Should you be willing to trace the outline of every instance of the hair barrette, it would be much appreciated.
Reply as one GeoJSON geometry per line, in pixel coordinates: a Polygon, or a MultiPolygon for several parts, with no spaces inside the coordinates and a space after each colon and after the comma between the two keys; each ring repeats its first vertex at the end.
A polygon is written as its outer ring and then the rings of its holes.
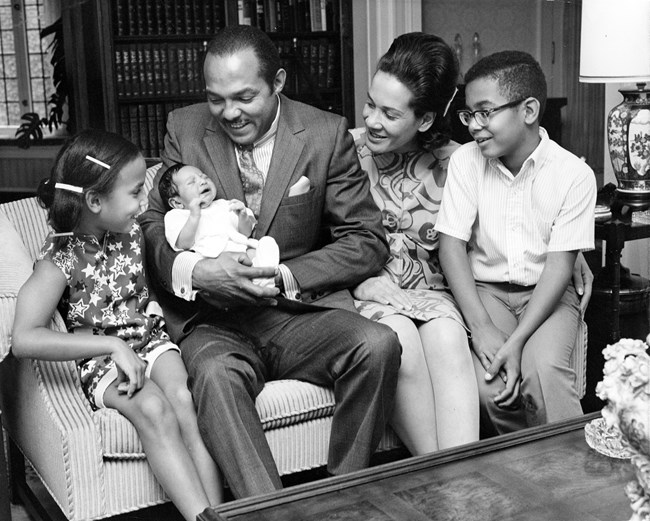
{"type": "Polygon", "coordinates": [[[83,193],[83,188],[76,186],[64,183],[57,183],[59,182],[55,183],[55,188],[58,189],[64,190],[77,193],[83,193]]]}
{"type": "Polygon", "coordinates": [[[456,86],[452,95],[447,104],[443,113],[443,117],[445,117],[456,95],[458,91],[458,89],[456,86]]]}
{"type": "Polygon", "coordinates": [[[95,163],[100,166],[101,166],[106,169],[110,169],[111,168],[110,165],[107,164],[89,155],[85,155],[86,159],[95,163]]]}
{"type": "Polygon", "coordinates": [[[52,232],[51,237],[55,237],[72,236],[73,234],[73,232],[62,232],[58,233],[53,233],[52,232]]]}

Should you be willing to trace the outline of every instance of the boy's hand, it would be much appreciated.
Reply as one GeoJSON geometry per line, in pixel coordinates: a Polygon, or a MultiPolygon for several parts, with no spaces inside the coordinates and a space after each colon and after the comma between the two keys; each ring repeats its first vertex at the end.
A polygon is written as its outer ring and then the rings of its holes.
{"type": "Polygon", "coordinates": [[[369,278],[357,286],[352,292],[353,296],[358,300],[373,301],[382,304],[388,304],[400,309],[408,310],[412,309],[412,304],[408,296],[397,284],[387,277],[378,276],[369,278]]]}
{"type": "Polygon", "coordinates": [[[521,355],[524,345],[520,345],[510,337],[496,353],[491,364],[486,371],[485,379],[490,381],[500,374],[505,383],[505,388],[494,397],[494,402],[500,407],[508,407],[513,405],[519,396],[521,381],[521,355]]]}
{"type": "Polygon", "coordinates": [[[592,289],[594,278],[593,274],[588,265],[582,253],[579,253],[574,264],[572,277],[575,289],[580,298],[580,312],[583,317],[592,294],[592,289]]]}
{"type": "Polygon", "coordinates": [[[479,329],[472,330],[472,337],[471,346],[482,365],[486,370],[491,366],[495,357],[498,352],[508,339],[506,334],[491,323],[479,329]]]}

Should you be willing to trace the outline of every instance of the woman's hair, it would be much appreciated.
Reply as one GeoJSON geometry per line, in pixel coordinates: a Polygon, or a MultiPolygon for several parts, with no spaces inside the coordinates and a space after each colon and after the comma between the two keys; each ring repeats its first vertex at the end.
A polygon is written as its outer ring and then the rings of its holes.
{"type": "Polygon", "coordinates": [[[49,223],[58,234],[72,231],[79,225],[85,203],[85,193],[91,190],[101,195],[110,193],[122,168],[142,155],[138,147],[120,135],[102,130],[91,129],[80,132],[68,140],[60,150],[55,160],[50,176],[42,181],[37,190],[37,195],[43,207],[48,209],[49,223]],[[56,187],[57,183],[68,185],[82,189],[82,193],[56,187]]]}
{"type": "Polygon", "coordinates": [[[168,211],[172,209],[169,203],[170,199],[179,195],[178,188],[173,179],[173,177],[182,167],[188,166],[183,163],[175,163],[162,173],[158,183],[158,188],[160,196],[165,207],[168,211]]]}
{"type": "Polygon", "coordinates": [[[431,127],[425,132],[418,132],[419,145],[423,148],[431,150],[448,143],[450,136],[450,123],[448,107],[455,93],[459,71],[457,60],[453,51],[442,39],[434,35],[417,32],[400,35],[395,39],[386,53],[380,58],[376,70],[392,75],[411,91],[410,107],[418,118],[430,111],[435,113],[435,118],[431,127]]]}

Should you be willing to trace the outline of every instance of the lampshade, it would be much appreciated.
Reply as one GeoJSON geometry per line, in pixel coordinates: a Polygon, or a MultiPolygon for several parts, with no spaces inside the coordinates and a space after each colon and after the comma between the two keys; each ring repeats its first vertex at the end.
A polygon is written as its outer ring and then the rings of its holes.
{"type": "Polygon", "coordinates": [[[582,16],[580,62],[580,81],[590,83],[605,83],[609,82],[624,83],[650,82],[650,0],[582,0],[582,16]]]}

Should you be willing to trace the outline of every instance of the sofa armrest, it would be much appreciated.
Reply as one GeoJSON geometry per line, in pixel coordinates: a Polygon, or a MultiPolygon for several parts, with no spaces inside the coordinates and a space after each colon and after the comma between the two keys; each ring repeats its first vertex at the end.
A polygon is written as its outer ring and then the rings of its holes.
{"type": "MultiPolygon", "coordinates": [[[[3,412],[3,422],[9,435],[33,467],[66,516],[82,519],[99,517],[106,509],[105,501],[102,446],[99,431],[93,419],[91,409],[80,387],[76,364],[72,362],[57,362],[23,359],[8,356],[0,365],[0,406],[3,412]]],[[[9,346],[11,327],[15,305],[15,296],[4,294],[0,299],[0,339],[9,346]]],[[[50,327],[57,330],[66,330],[62,317],[56,312],[50,327]]]]}

